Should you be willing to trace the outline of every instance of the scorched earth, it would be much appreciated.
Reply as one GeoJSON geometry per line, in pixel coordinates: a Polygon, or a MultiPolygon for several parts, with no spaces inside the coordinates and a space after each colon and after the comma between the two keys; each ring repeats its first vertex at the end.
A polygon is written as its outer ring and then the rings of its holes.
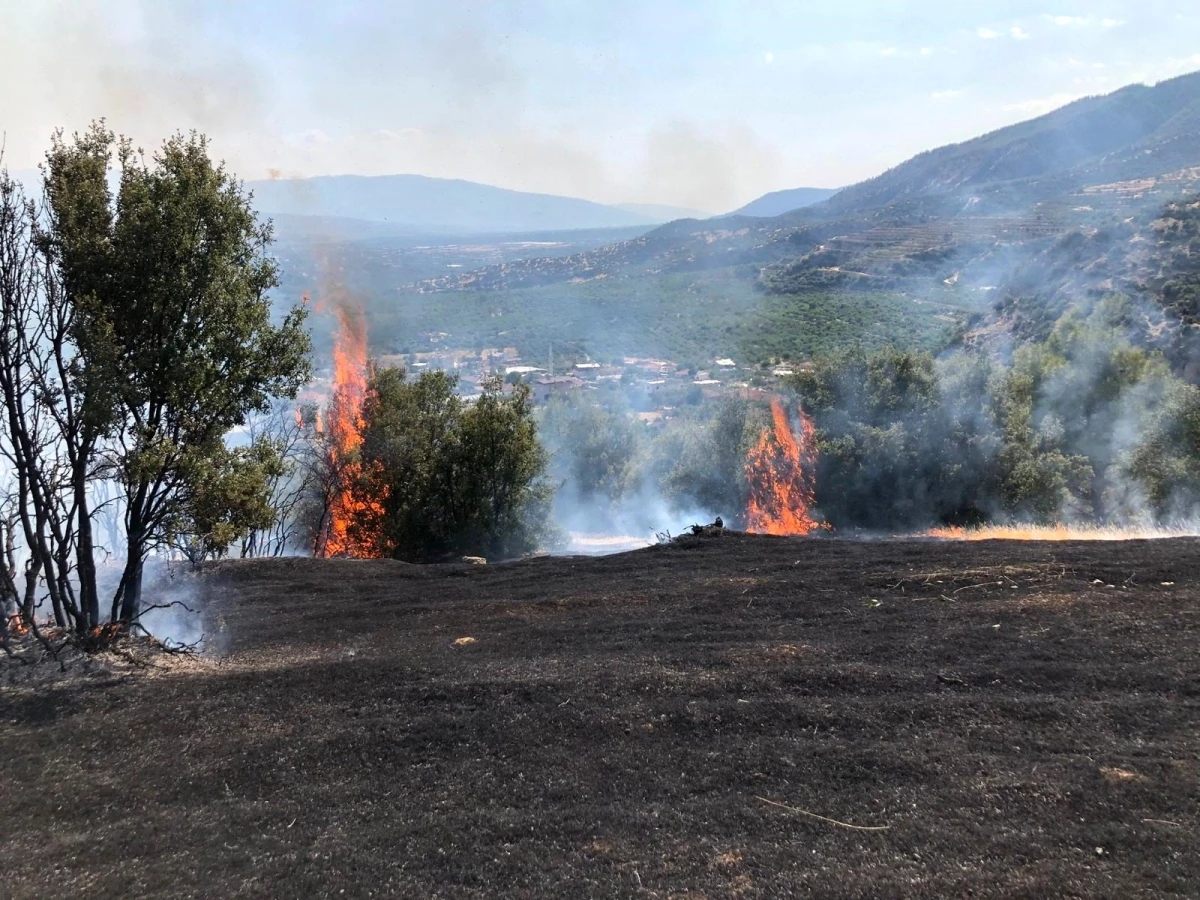
{"type": "Polygon", "coordinates": [[[0,893],[9,897],[947,897],[1200,897],[1200,615],[1200,541],[1187,539],[1115,543],[886,541],[774,538],[724,533],[602,558],[542,558],[504,565],[420,567],[388,562],[301,559],[213,564],[196,578],[209,636],[209,655],[192,666],[0,690],[0,893]]]}

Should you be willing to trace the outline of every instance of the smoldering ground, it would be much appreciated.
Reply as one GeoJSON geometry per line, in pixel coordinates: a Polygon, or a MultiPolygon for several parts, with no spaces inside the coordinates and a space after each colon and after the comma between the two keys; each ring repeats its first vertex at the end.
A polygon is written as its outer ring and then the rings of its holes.
{"type": "Polygon", "coordinates": [[[1194,540],[1093,544],[807,541],[726,533],[599,559],[540,558],[507,565],[413,566],[391,561],[289,559],[215,562],[204,575],[231,639],[219,663],[167,677],[110,678],[83,691],[0,692],[0,742],[7,831],[0,852],[5,887],[18,898],[89,891],[94,897],[176,897],[198,890],[225,896],[354,894],[497,896],[517,889],[553,898],[688,890],[716,897],[755,892],[840,898],[905,895],[917,884],[928,895],[1194,897],[1200,880],[1192,836],[1200,818],[1196,729],[1187,705],[1198,684],[1190,596],[1200,575],[1200,553],[1194,540]]]}

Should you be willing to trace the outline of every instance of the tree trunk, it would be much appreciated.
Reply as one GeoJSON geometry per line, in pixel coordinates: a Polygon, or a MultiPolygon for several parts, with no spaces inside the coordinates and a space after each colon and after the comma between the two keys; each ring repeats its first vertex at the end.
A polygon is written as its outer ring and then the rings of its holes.
{"type": "Polygon", "coordinates": [[[140,612],[142,577],[146,552],[144,528],[139,507],[134,504],[126,521],[126,536],[127,556],[126,565],[121,579],[119,621],[126,625],[133,624],[140,612]]]}
{"type": "Polygon", "coordinates": [[[85,624],[85,628],[89,630],[100,625],[99,599],[94,552],[94,541],[91,517],[87,495],[86,473],[76,473],[74,480],[74,489],[78,512],[77,557],[77,576],[79,584],[79,605],[85,624]]]}
{"type": "Polygon", "coordinates": [[[131,554],[126,566],[125,574],[122,580],[123,586],[123,591],[120,614],[120,621],[128,625],[135,621],[140,611],[140,607],[144,564],[141,548],[137,548],[136,553],[131,546],[131,554]]]}
{"type": "Polygon", "coordinates": [[[1094,472],[1090,486],[1090,496],[1092,508],[1092,519],[1098,523],[1104,523],[1107,518],[1107,507],[1105,502],[1104,489],[1105,485],[1104,470],[1094,472]]]}
{"type": "MultiPolygon", "coordinates": [[[[67,628],[69,623],[66,615],[63,600],[66,585],[65,576],[60,576],[60,573],[68,571],[60,556],[57,567],[50,564],[46,565],[46,580],[56,625],[60,628],[67,628]]],[[[82,620],[75,616],[74,622],[77,632],[83,634],[82,620]]]]}
{"type": "Polygon", "coordinates": [[[15,551],[15,522],[11,520],[1,526],[3,534],[3,548],[4,560],[0,566],[2,578],[2,586],[0,586],[0,617],[7,621],[8,617],[19,609],[20,596],[16,586],[17,570],[15,551]]]}
{"type": "Polygon", "coordinates": [[[25,569],[25,576],[24,595],[22,599],[21,612],[23,620],[27,623],[31,623],[34,617],[36,598],[37,581],[41,571],[42,562],[38,554],[32,553],[27,561],[25,569]]]}

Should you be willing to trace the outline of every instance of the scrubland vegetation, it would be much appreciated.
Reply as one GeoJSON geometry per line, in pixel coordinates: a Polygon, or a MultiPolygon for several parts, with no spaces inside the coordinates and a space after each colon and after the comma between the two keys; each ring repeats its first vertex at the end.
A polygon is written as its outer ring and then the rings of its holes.
{"type": "MultiPolygon", "coordinates": [[[[816,480],[817,513],[832,527],[912,531],[936,525],[974,525],[989,522],[1168,524],[1191,521],[1200,503],[1200,390],[1173,373],[1162,352],[1132,345],[1122,324],[1129,314],[1129,302],[1112,296],[1090,309],[1065,313],[1046,340],[1022,345],[1007,359],[974,349],[954,349],[941,354],[895,347],[872,351],[855,347],[819,357],[785,382],[791,398],[815,423],[818,452],[816,480]]],[[[542,430],[553,457],[552,472],[563,486],[559,504],[568,511],[583,503],[594,511],[617,510],[651,492],[676,510],[710,510],[736,523],[746,507],[745,453],[766,425],[763,402],[733,397],[678,409],[666,423],[647,428],[612,394],[603,400],[585,396],[556,401],[543,413],[542,430]]]]}
{"type": "Polygon", "coordinates": [[[1075,311],[1063,316],[1045,342],[1025,344],[1005,362],[979,352],[957,351],[935,359],[932,354],[890,350],[871,355],[850,351],[821,361],[793,379],[793,386],[818,427],[820,453],[818,484],[821,511],[833,524],[890,529],[996,521],[1138,523],[1186,521],[1194,517],[1200,497],[1200,390],[1172,374],[1162,354],[1131,345],[1119,323],[1125,304],[1113,298],[1086,315],[1075,311]]]}
{"type": "Polygon", "coordinates": [[[222,552],[248,532],[271,524],[270,484],[280,465],[280,451],[265,440],[233,447],[226,436],[269,408],[273,398],[293,396],[309,375],[304,309],[273,311],[268,292],[276,283],[276,267],[266,252],[272,231],[258,222],[236,179],[210,160],[206,141],[197,135],[172,137],[148,160],[99,123],[71,140],[56,135],[45,161],[41,190],[30,197],[5,173],[0,174],[0,383],[6,407],[0,430],[4,543],[8,554],[0,582],[1,638],[6,639],[10,612],[21,628],[38,630],[39,606],[48,597],[54,629],[81,638],[93,637],[106,625],[131,626],[141,612],[143,569],[148,555],[174,548],[203,555],[222,552]],[[119,578],[111,594],[101,597],[100,561],[120,560],[119,578]],[[101,519],[112,522],[119,545],[110,547],[98,532],[101,519]],[[18,570],[16,546],[27,562],[18,570]],[[116,191],[108,179],[115,163],[116,191]]]}
{"type": "Polygon", "coordinates": [[[528,387],[521,385],[506,396],[499,381],[469,405],[454,393],[453,377],[437,370],[409,380],[403,370],[390,369],[379,372],[370,382],[363,412],[362,444],[358,456],[357,479],[349,486],[362,514],[350,525],[356,538],[365,543],[369,555],[415,562],[455,559],[465,554],[504,558],[519,557],[540,548],[549,536],[550,484],[545,478],[546,456],[538,439],[528,387]]]}

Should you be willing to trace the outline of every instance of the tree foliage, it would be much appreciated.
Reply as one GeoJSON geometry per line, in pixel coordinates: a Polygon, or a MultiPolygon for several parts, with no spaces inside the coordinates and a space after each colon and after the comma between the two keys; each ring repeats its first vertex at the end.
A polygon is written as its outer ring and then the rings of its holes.
{"type": "Polygon", "coordinates": [[[1195,389],[1174,378],[1161,355],[1130,344],[1118,324],[1125,308],[1114,300],[1086,315],[1065,314],[1044,342],[1021,345],[1007,365],[976,352],[959,352],[936,361],[931,355],[888,349],[870,355],[854,352],[820,360],[792,382],[818,427],[820,454],[817,495],[822,514],[835,525],[893,529],[997,520],[1126,522],[1137,519],[1169,517],[1200,502],[1197,477],[1200,447],[1195,389]]]}
{"type": "Polygon", "coordinates": [[[378,553],[409,561],[431,561],[464,555],[511,558],[534,551],[547,537],[551,491],[545,476],[548,458],[538,439],[528,386],[518,384],[507,394],[498,378],[487,384],[482,395],[469,404],[455,393],[456,378],[441,371],[426,372],[412,380],[400,369],[382,369],[371,378],[364,407],[358,483],[353,488],[365,508],[378,508],[378,521],[363,521],[358,527],[379,542],[378,553]]]}
{"type": "Polygon", "coordinates": [[[614,503],[637,486],[639,456],[644,440],[644,430],[620,401],[612,397],[606,404],[583,392],[552,398],[540,418],[540,432],[551,455],[551,473],[556,482],[569,486],[570,502],[614,503]]]}
{"type": "Polygon", "coordinates": [[[259,222],[240,183],[209,157],[207,140],[197,134],[170,137],[149,160],[99,123],[69,141],[55,134],[43,171],[44,204],[23,221],[41,275],[20,298],[39,338],[1,359],[19,415],[8,419],[6,447],[41,442],[20,456],[27,474],[24,492],[34,513],[28,537],[36,557],[39,529],[76,564],[51,576],[44,565],[42,575],[70,583],[61,592],[79,628],[92,628],[100,622],[92,532],[93,498],[104,495],[103,506],[120,508],[123,523],[125,568],[111,606],[111,617],[130,622],[138,615],[144,559],[159,546],[183,544],[200,553],[219,552],[270,517],[269,488],[279,469],[278,447],[263,440],[238,449],[227,445],[227,436],[278,397],[292,397],[309,376],[309,342],[302,308],[294,308],[274,322],[268,293],[277,283],[276,267],[266,251],[272,237],[270,225],[259,222]],[[20,411],[30,401],[48,410],[49,426],[20,411]],[[110,190],[109,172],[118,169],[117,191],[110,190]],[[54,497],[39,501],[43,488],[54,497]]]}
{"type": "Polygon", "coordinates": [[[747,505],[748,491],[744,469],[746,453],[767,422],[763,411],[740,399],[728,398],[714,405],[702,407],[674,420],[655,437],[646,455],[644,478],[657,484],[663,496],[675,508],[683,511],[719,514],[734,524],[738,523],[747,505]]]}

